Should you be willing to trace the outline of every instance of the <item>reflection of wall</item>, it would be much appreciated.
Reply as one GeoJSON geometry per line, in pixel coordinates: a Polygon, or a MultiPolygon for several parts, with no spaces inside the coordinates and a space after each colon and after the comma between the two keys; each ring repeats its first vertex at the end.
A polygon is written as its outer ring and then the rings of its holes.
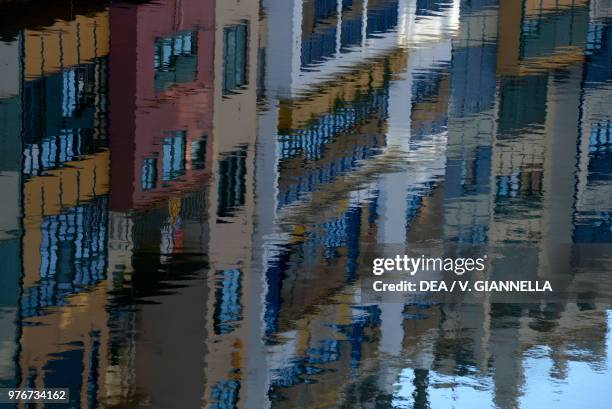
{"type": "Polygon", "coordinates": [[[90,17],[77,14],[73,20],[67,21],[61,20],[49,27],[45,27],[41,31],[26,29],[24,33],[24,76],[28,79],[57,72],[73,66],[85,63],[99,57],[107,55],[109,51],[109,16],[107,11],[97,13],[90,17]]]}
{"type": "Polygon", "coordinates": [[[0,99],[2,99],[17,96],[19,92],[20,66],[20,61],[19,57],[21,41],[18,39],[11,42],[0,42],[0,99]]]}
{"type": "Polygon", "coordinates": [[[111,27],[113,34],[110,47],[114,57],[111,61],[110,95],[114,102],[111,106],[111,134],[113,155],[111,207],[116,210],[139,208],[167,199],[184,190],[194,190],[211,171],[212,131],[212,108],[213,54],[211,50],[214,43],[213,30],[214,18],[212,1],[200,2],[185,0],[177,2],[167,0],[153,5],[135,5],[111,7],[111,27]]]}
{"type": "Polygon", "coordinates": [[[108,193],[109,156],[107,150],[83,160],[69,163],[70,168],[49,171],[46,177],[36,177],[24,183],[23,202],[24,224],[23,251],[24,285],[29,286],[38,280],[38,274],[41,263],[40,247],[42,238],[41,233],[41,224],[46,216],[58,215],[62,210],[90,200],[108,193]]]}
{"type": "Polygon", "coordinates": [[[241,371],[246,371],[249,347],[253,341],[260,342],[249,337],[249,333],[259,325],[257,319],[242,320],[252,314],[248,293],[251,286],[251,239],[254,223],[254,147],[257,134],[257,86],[260,14],[258,0],[216,2],[215,17],[216,26],[214,50],[214,139],[211,151],[214,174],[210,188],[208,215],[210,226],[210,240],[208,246],[210,266],[209,278],[210,284],[205,317],[208,335],[206,361],[206,389],[204,398],[211,405],[232,407],[233,403],[238,402],[239,407],[246,407],[247,396],[252,398],[262,393],[241,383],[242,376],[241,371]]]}
{"type": "Polygon", "coordinates": [[[21,387],[52,388],[70,388],[70,399],[75,407],[86,408],[98,407],[99,402],[104,396],[106,392],[104,388],[108,351],[108,315],[106,311],[106,296],[105,281],[87,291],[70,297],[65,306],[58,307],[54,313],[27,319],[32,324],[23,326],[20,340],[21,348],[19,363],[21,370],[21,387]]]}
{"type": "Polygon", "coordinates": [[[21,274],[20,257],[20,219],[21,178],[20,171],[21,142],[20,138],[21,128],[19,87],[21,66],[19,56],[21,42],[19,39],[9,43],[0,42],[0,191],[3,195],[0,205],[0,259],[4,261],[0,266],[0,277],[2,277],[2,286],[0,290],[0,346],[0,386],[12,386],[15,374],[14,356],[17,351],[17,345],[15,338],[17,331],[16,326],[19,284],[21,274]]]}
{"type": "MultiPolygon", "coordinates": [[[[21,276],[20,255],[20,243],[18,238],[9,240],[4,239],[0,240],[0,257],[3,261],[0,265],[0,277],[2,277],[2,285],[0,288],[0,386],[7,387],[15,386],[14,381],[16,373],[16,367],[14,359],[18,349],[18,345],[15,338],[17,334],[16,322],[18,318],[17,312],[19,289],[19,281],[21,276]]],[[[15,194],[15,192],[3,191],[6,194],[15,194]]]]}

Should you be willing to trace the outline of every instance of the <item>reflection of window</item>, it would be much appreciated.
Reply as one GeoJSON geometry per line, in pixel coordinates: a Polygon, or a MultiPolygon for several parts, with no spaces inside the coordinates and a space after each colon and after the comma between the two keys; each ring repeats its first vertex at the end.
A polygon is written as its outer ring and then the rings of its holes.
{"type": "Polygon", "coordinates": [[[223,83],[222,85],[223,93],[226,94],[234,90],[247,84],[246,72],[247,68],[247,28],[246,24],[228,26],[224,30],[224,38],[223,83]]]}
{"type": "Polygon", "coordinates": [[[218,204],[217,215],[220,217],[231,217],[235,208],[244,205],[245,201],[245,196],[246,186],[245,182],[246,172],[246,158],[247,152],[245,148],[227,155],[220,161],[219,168],[219,176],[220,180],[218,194],[218,204]]]}
{"type": "Polygon", "coordinates": [[[191,169],[204,169],[206,164],[206,148],[207,138],[205,135],[202,139],[198,140],[192,141],[190,147],[190,153],[191,169]]]}
{"type": "Polygon", "coordinates": [[[232,409],[237,407],[239,396],[240,386],[240,382],[235,380],[230,381],[221,381],[214,386],[213,387],[211,393],[211,397],[214,403],[212,403],[211,408],[216,409],[232,409]]]}
{"type": "Polygon", "coordinates": [[[188,32],[181,32],[174,35],[156,39],[155,44],[155,54],[154,58],[155,76],[155,90],[159,92],[164,90],[174,83],[182,83],[194,81],[195,79],[197,64],[197,31],[190,31],[188,32]]]}
{"type": "Polygon", "coordinates": [[[65,118],[79,116],[81,111],[87,107],[88,103],[88,98],[91,98],[91,89],[88,85],[94,82],[92,72],[91,65],[67,69],[61,73],[62,79],[62,116],[65,118]]]}
{"type": "Polygon", "coordinates": [[[185,166],[185,155],[186,131],[179,131],[171,133],[163,139],[163,147],[162,178],[165,181],[172,180],[184,174],[185,166]]]}
{"type": "Polygon", "coordinates": [[[214,330],[216,335],[230,333],[233,329],[233,324],[241,319],[242,311],[242,306],[240,301],[241,287],[241,271],[236,269],[219,272],[218,275],[221,280],[220,286],[216,289],[216,294],[214,316],[214,330]]]}
{"type": "Polygon", "coordinates": [[[148,190],[156,188],[157,172],[157,158],[148,158],[143,161],[141,172],[141,188],[144,190],[148,190]]]}

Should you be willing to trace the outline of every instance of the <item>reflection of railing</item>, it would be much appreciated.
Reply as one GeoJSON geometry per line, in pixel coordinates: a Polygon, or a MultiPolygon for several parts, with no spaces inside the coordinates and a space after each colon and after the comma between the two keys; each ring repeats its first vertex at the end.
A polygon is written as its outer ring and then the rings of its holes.
{"type": "Polygon", "coordinates": [[[349,130],[377,111],[382,118],[387,117],[388,101],[388,88],[381,88],[352,102],[345,103],[332,111],[323,115],[313,124],[305,129],[300,129],[279,135],[280,152],[279,160],[283,160],[294,156],[303,155],[310,160],[321,158],[325,146],[338,134],[349,130]]]}
{"type": "Polygon", "coordinates": [[[372,38],[380,34],[390,32],[398,25],[398,0],[385,0],[373,2],[366,7],[361,7],[361,11],[356,12],[352,11],[354,0],[342,2],[341,16],[337,16],[338,2],[331,0],[315,0],[314,5],[314,27],[308,27],[308,32],[304,34],[301,45],[301,66],[305,67],[323,62],[328,59],[333,58],[337,51],[348,52],[351,46],[361,45],[362,39],[365,24],[365,32],[368,38],[372,38]]]}
{"type": "Polygon", "coordinates": [[[357,145],[344,152],[349,154],[343,156],[314,169],[302,175],[295,177],[295,182],[284,188],[279,193],[278,207],[280,208],[290,204],[300,199],[305,194],[315,191],[317,187],[333,181],[340,175],[356,168],[361,160],[367,159],[375,155],[378,150],[381,146],[378,142],[378,138],[372,136],[368,141],[372,144],[368,146],[357,145]]]}
{"type": "Polygon", "coordinates": [[[23,173],[28,176],[34,176],[45,170],[61,167],[64,163],[77,160],[83,155],[92,154],[107,145],[105,125],[106,107],[101,101],[108,90],[104,78],[106,67],[106,58],[99,58],[90,63],[81,65],[34,80],[23,82],[23,128],[24,154],[23,173]]]}
{"type": "Polygon", "coordinates": [[[39,250],[41,257],[39,269],[40,283],[24,290],[24,296],[22,300],[22,313],[26,316],[32,316],[39,315],[44,307],[60,305],[64,304],[64,297],[70,294],[81,291],[105,278],[107,249],[106,242],[107,220],[107,197],[103,196],[93,199],[85,204],[68,209],[59,214],[44,217],[40,226],[41,241],[39,250]]]}
{"type": "Polygon", "coordinates": [[[544,173],[540,170],[524,170],[522,171],[517,171],[510,175],[506,175],[496,176],[496,194],[497,198],[506,198],[521,197],[539,199],[543,186],[542,178],[544,173]]]}
{"type": "MultiPolygon", "coordinates": [[[[280,153],[279,157],[281,161],[297,156],[303,156],[308,160],[320,160],[324,155],[325,147],[336,139],[338,135],[367,120],[371,117],[383,118],[387,117],[388,101],[388,89],[383,87],[336,108],[331,112],[323,115],[313,124],[307,128],[293,131],[289,134],[280,135],[280,153]]],[[[366,144],[353,144],[350,149],[345,149],[343,155],[328,161],[305,173],[291,178],[296,180],[288,186],[280,189],[278,204],[279,208],[299,200],[303,194],[313,192],[318,186],[331,182],[339,175],[353,169],[358,166],[358,162],[373,156],[382,145],[377,136],[364,136],[366,144]]]]}

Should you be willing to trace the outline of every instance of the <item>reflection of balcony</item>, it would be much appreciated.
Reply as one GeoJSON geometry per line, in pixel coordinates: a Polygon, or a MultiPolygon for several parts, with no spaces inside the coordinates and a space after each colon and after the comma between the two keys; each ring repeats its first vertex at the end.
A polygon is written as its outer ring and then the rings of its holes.
{"type": "Polygon", "coordinates": [[[92,154],[107,146],[105,125],[106,107],[102,100],[107,91],[104,75],[106,68],[106,60],[102,58],[89,63],[76,66],[35,80],[25,81],[23,86],[24,112],[23,124],[24,154],[23,172],[27,175],[32,176],[48,170],[63,166],[67,162],[77,160],[85,155],[92,154]]]}
{"type": "Polygon", "coordinates": [[[298,129],[286,134],[280,134],[280,161],[298,155],[303,156],[307,159],[316,159],[321,156],[326,145],[332,141],[336,135],[349,131],[354,127],[376,114],[382,118],[386,117],[388,91],[385,87],[381,89],[373,90],[368,94],[360,96],[357,100],[343,103],[339,102],[337,107],[330,112],[321,116],[311,125],[304,129],[298,129]]]}
{"type": "MultiPolygon", "coordinates": [[[[22,312],[26,317],[41,314],[43,308],[64,304],[65,297],[76,292],[82,291],[104,279],[106,272],[106,237],[107,215],[107,198],[102,196],[79,206],[66,209],[59,214],[43,217],[40,226],[40,244],[38,249],[30,249],[41,253],[38,271],[39,284],[25,288],[22,300],[22,312]]],[[[29,246],[34,244],[26,241],[25,245],[29,246]]],[[[31,230],[28,234],[35,235],[31,230]]]]}
{"type": "Polygon", "coordinates": [[[301,56],[301,64],[302,68],[321,63],[334,57],[337,52],[346,53],[351,51],[351,46],[362,45],[364,31],[368,38],[376,38],[380,34],[388,33],[398,25],[398,0],[386,0],[370,1],[366,8],[361,0],[342,1],[342,6],[339,11],[337,2],[326,0],[315,0],[312,4],[304,2],[304,19],[302,27],[301,56]]]}
{"type": "Polygon", "coordinates": [[[589,15],[588,6],[583,2],[545,2],[535,4],[531,1],[524,0],[522,8],[515,0],[501,0],[500,7],[498,73],[505,75],[522,75],[550,69],[566,67],[583,61],[589,15]]]}
{"type": "MultiPolygon", "coordinates": [[[[43,229],[41,225],[53,217],[61,219],[68,217],[60,215],[73,211],[81,224],[85,209],[91,209],[84,204],[108,194],[109,155],[107,150],[74,162],[67,162],[65,168],[51,170],[44,176],[33,177],[26,181],[23,188],[24,192],[24,224],[25,230],[24,239],[24,285],[30,285],[38,280],[40,267],[43,263],[41,252],[43,244],[43,229]]],[[[75,234],[85,234],[82,226],[75,234]]]]}

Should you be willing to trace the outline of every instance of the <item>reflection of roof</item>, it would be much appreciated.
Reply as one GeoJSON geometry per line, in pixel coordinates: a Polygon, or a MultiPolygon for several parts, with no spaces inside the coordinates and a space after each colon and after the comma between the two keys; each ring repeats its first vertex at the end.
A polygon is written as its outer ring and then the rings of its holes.
{"type": "Polygon", "coordinates": [[[76,15],[87,16],[105,10],[108,2],[103,0],[81,0],[77,1],[69,0],[5,0],[0,2],[0,41],[10,41],[16,39],[20,31],[26,29],[37,29],[53,25],[56,21],[61,20],[68,21],[74,19],[76,15]]]}

